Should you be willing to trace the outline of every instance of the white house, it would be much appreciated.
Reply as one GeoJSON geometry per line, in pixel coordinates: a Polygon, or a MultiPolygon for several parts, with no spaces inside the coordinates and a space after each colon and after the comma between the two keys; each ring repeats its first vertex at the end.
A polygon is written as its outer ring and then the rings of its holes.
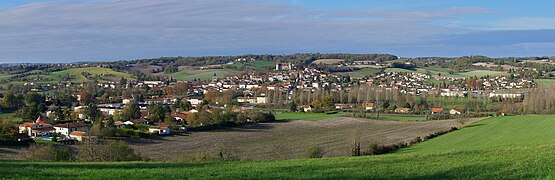
{"type": "Polygon", "coordinates": [[[523,97],[523,94],[519,93],[501,93],[491,92],[489,95],[490,98],[499,97],[499,98],[508,99],[518,99],[523,97]]]}
{"type": "Polygon", "coordinates": [[[54,125],[55,132],[60,134],[66,137],[69,137],[70,134],[75,131],[85,131],[88,129],[88,125],[83,123],[75,122],[70,123],[60,124],[54,125]]]}
{"type": "Polygon", "coordinates": [[[237,98],[238,102],[243,103],[248,103],[255,104],[257,100],[256,98],[250,97],[239,97],[237,98]]]}
{"type": "Polygon", "coordinates": [[[354,107],[354,105],[352,104],[335,104],[335,109],[339,110],[344,109],[350,109],[354,107]]]}
{"type": "Polygon", "coordinates": [[[134,99],[123,99],[122,102],[124,104],[130,104],[134,102],[134,99]]]}
{"type": "Polygon", "coordinates": [[[161,125],[159,126],[150,126],[149,128],[149,132],[152,133],[157,133],[161,135],[169,135],[173,133],[172,128],[170,125],[161,125]]]}
{"type": "Polygon", "coordinates": [[[450,112],[450,114],[454,115],[458,115],[464,113],[464,110],[458,109],[451,109],[450,112]]]}
{"type": "Polygon", "coordinates": [[[261,104],[266,104],[267,102],[267,97],[263,96],[258,96],[260,97],[256,97],[256,103],[261,104]]]}
{"type": "Polygon", "coordinates": [[[203,103],[203,100],[202,99],[192,98],[191,99],[187,99],[188,102],[192,104],[191,105],[196,107],[197,106],[202,103],[203,103]]]}
{"type": "Polygon", "coordinates": [[[369,111],[374,109],[374,103],[368,102],[364,102],[364,107],[366,111],[369,111]]]}
{"type": "Polygon", "coordinates": [[[27,122],[19,125],[19,133],[24,133],[34,138],[36,137],[47,136],[53,133],[55,133],[55,129],[51,125],[46,123],[42,121],[41,117],[38,117],[36,121],[34,123],[32,122],[27,122]]]}
{"type": "Polygon", "coordinates": [[[312,105],[304,105],[303,107],[303,111],[306,112],[308,112],[312,111],[315,107],[312,105]]]}
{"type": "Polygon", "coordinates": [[[84,138],[88,136],[86,136],[87,133],[83,131],[74,131],[70,133],[69,136],[69,137],[78,141],[83,141],[84,138]]]}
{"type": "Polygon", "coordinates": [[[100,111],[105,114],[110,115],[114,115],[115,113],[120,111],[119,109],[109,108],[99,108],[100,111]]]}
{"type": "Polygon", "coordinates": [[[148,121],[144,119],[140,118],[142,119],[135,119],[124,122],[124,124],[129,125],[140,124],[144,125],[148,125],[148,121]]]}

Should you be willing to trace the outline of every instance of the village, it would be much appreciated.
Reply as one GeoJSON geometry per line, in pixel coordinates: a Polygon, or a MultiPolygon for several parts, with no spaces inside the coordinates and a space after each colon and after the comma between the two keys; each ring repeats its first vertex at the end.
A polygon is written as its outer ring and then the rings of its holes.
{"type": "MultiPolygon", "coordinates": [[[[91,97],[87,92],[72,95],[79,104],[68,110],[72,120],[57,124],[45,123],[49,121],[60,122],[59,111],[68,111],[62,107],[51,106],[34,121],[29,120],[19,125],[19,133],[24,134],[31,138],[39,138],[56,141],[63,140],[75,140],[80,141],[96,137],[90,131],[92,123],[99,120],[104,122],[103,126],[111,126],[112,128],[139,131],[143,134],[160,135],[170,135],[176,132],[186,132],[187,128],[202,125],[191,121],[197,121],[187,117],[200,111],[229,110],[238,113],[253,111],[270,111],[275,108],[290,109],[289,111],[309,113],[322,112],[321,105],[314,104],[315,100],[320,100],[326,96],[333,96],[328,104],[333,103],[326,111],[335,111],[352,112],[356,111],[377,112],[381,111],[398,114],[460,115],[466,113],[467,109],[438,107],[430,105],[424,109],[415,110],[415,105],[401,104],[384,106],[384,99],[344,97],[354,89],[369,88],[385,93],[383,95],[393,97],[393,92],[410,97],[429,97],[472,98],[481,99],[522,101],[527,88],[535,87],[534,81],[528,78],[520,78],[515,76],[460,78],[412,72],[381,72],[368,75],[360,79],[351,78],[337,73],[331,73],[308,67],[300,68],[289,62],[277,62],[273,71],[263,72],[250,72],[242,75],[219,78],[215,76],[210,81],[179,81],[175,82],[153,81],[129,81],[96,83],[94,88],[113,90],[144,89],[147,93],[155,90],[160,93],[154,95],[144,94],[132,94],[127,96],[91,97]],[[119,121],[112,117],[121,116],[126,106],[136,106],[139,115],[119,121]],[[95,102],[95,107],[102,113],[102,119],[94,119],[86,112],[91,102],[95,102]],[[168,111],[161,114],[154,121],[152,109],[147,107],[155,105],[170,107],[168,111]],[[297,107],[290,108],[291,104],[297,107]]],[[[24,84],[33,87],[35,92],[85,86],[85,84],[68,82],[64,84],[45,84],[38,86],[32,83],[24,84]]],[[[54,101],[55,98],[45,95],[46,101],[54,101]]]]}

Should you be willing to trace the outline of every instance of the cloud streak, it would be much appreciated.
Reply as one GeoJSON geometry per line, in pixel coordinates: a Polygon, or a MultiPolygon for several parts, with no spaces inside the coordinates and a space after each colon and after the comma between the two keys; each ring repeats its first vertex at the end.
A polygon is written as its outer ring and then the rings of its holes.
{"type": "MultiPolygon", "coordinates": [[[[245,0],[164,0],[160,1],[142,0],[121,0],[89,3],[41,3],[0,11],[0,62],[70,62],[84,60],[107,60],[128,59],[169,56],[227,55],[253,53],[271,53],[276,54],[306,52],[394,53],[402,55],[423,54],[414,51],[420,49],[431,54],[448,51],[437,47],[456,47],[458,43],[444,39],[449,38],[460,40],[461,36],[451,36],[474,30],[442,26],[442,24],[463,15],[485,13],[485,9],[473,7],[450,8],[421,11],[405,11],[401,12],[384,9],[346,10],[326,10],[266,2],[245,0]]],[[[468,45],[468,41],[460,45],[468,45]]]]}

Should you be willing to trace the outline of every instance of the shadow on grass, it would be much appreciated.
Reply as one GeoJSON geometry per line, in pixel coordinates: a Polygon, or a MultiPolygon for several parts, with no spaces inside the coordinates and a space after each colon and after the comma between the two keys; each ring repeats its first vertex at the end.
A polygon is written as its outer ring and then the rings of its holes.
{"type": "Polygon", "coordinates": [[[485,125],[487,124],[480,123],[476,123],[474,124],[468,125],[463,128],[469,128],[481,126],[485,125]]]}
{"type": "MultiPolygon", "coordinates": [[[[415,163],[413,158],[391,158],[379,160],[375,159],[357,158],[347,160],[341,159],[333,163],[324,163],[328,161],[335,161],[335,159],[329,159],[298,161],[280,162],[273,163],[269,161],[245,162],[222,162],[200,163],[149,163],[141,162],[119,163],[49,163],[14,161],[8,161],[0,160],[0,174],[9,175],[8,177],[15,177],[24,179],[35,177],[60,178],[60,174],[70,175],[74,178],[92,177],[96,174],[104,176],[111,173],[115,177],[129,176],[134,177],[154,177],[158,178],[179,176],[200,178],[217,177],[256,179],[261,178],[294,178],[337,179],[455,179],[470,179],[478,177],[486,179],[502,178],[500,173],[491,173],[501,171],[503,167],[510,166],[505,164],[476,162],[469,162],[459,166],[449,167],[449,164],[431,164],[424,159],[420,158],[415,159],[422,161],[422,167],[405,169],[402,167],[392,168],[403,163],[409,166],[415,163]],[[390,170],[376,170],[381,168],[392,166],[390,170]],[[240,168],[258,166],[256,169],[240,168]]],[[[521,176],[532,178],[525,174],[521,174],[521,176]]]]}

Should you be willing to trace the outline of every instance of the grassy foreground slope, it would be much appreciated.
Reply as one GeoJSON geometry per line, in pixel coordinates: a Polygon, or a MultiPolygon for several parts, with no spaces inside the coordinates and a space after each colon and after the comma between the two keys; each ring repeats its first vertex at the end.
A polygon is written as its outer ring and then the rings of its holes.
{"type": "Polygon", "coordinates": [[[367,157],[353,157],[320,159],[274,161],[205,163],[48,163],[9,161],[0,161],[0,177],[16,179],[65,179],[69,177],[73,179],[166,179],[171,178],[182,179],[186,178],[195,179],[250,179],[254,178],[261,179],[275,178],[280,179],[314,178],[325,179],[363,178],[368,179],[400,179],[404,178],[419,179],[520,179],[543,178],[552,174],[555,161],[555,146],[550,145],[545,147],[474,151],[451,153],[420,155],[416,154],[395,154],[367,157]]]}
{"type": "Polygon", "coordinates": [[[402,149],[401,152],[406,153],[410,152],[423,153],[476,150],[521,147],[530,147],[543,145],[551,143],[555,143],[555,116],[532,116],[511,116],[492,118],[477,122],[461,130],[450,133],[436,138],[430,141],[417,144],[405,149],[402,149]]]}
{"type": "Polygon", "coordinates": [[[328,179],[349,178],[384,179],[401,179],[405,178],[418,179],[514,179],[551,178],[555,177],[555,147],[553,131],[555,124],[555,116],[515,116],[494,118],[479,122],[469,127],[430,140],[414,146],[399,153],[375,156],[293,160],[279,161],[216,162],[212,163],[70,163],[50,163],[15,161],[0,161],[0,178],[27,179],[62,179],[68,177],[82,179],[154,179],[177,178],[206,179],[223,178],[227,179],[270,178],[313,178],[328,179]],[[458,151],[451,151],[452,148],[469,147],[458,151]]]}

